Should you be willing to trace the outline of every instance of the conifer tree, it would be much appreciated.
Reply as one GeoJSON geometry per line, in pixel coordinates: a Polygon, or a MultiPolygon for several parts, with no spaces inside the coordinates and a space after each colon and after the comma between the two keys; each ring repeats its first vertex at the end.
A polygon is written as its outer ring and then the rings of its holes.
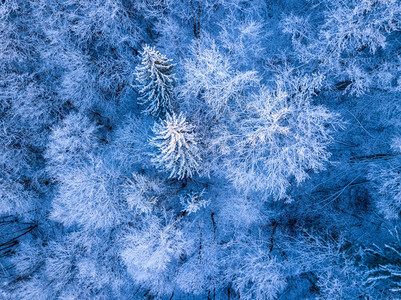
{"type": "Polygon", "coordinates": [[[173,96],[173,90],[174,76],[173,69],[175,65],[170,63],[172,61],[153,48],[145,46],[142,55],[142,66],[137,67],[137,74],[136,72],[140,96],[140,103],[146,106],[145,111],[147,113],[154,116],[159,116],[171,111],[171,104],[173,96]]]}
{"type": "Polygon", "coordinates": [[[187,123],[186,119],[181,112],[178,116],[173,113],[172,115],[167,114],[167,119],[154,126],[153,130],[155,137],[151,140],[151,144],[157,148],[157,153],[152,160],[159,169],[164,169],[170,172],[170,178],[176,178],[180,180],[193,177],[197,173],[199,172],[201,158],[196,134],[193,131],[193,126],[187,123]]]}

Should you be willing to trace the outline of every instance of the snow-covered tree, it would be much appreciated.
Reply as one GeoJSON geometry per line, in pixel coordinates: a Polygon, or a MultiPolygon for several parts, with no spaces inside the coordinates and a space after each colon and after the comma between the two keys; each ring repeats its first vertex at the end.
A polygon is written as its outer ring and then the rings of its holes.
{"type": "Polygon", "coordinates": [[[180,200],[180,202],[183,207],[183,211],[187,212],[189,215],[193,213],[195,213],[202,208],[204,208],[211,202],[209,201],[204,199],[204,190],[200,192],[191,192],[188,194],[183,195],[180,200]]]}
{"type": "Polygon", "coordinates": [[[170,277],[173,275],[170,269],[175,267],[181,256],[185,254],[188,242],[184,237],[181,231],[177,226],[177,222],[171,221],[163,222],[163,220],[154,216],[149,216],[142,220],[140,228],[131,230],[125,238],[125,246],[121,253],[122,259],[134,281],[145,288],[149,288],[152,294],[163,295],[172,292],[173,286],[170,277]]]}
{"type": "Polygon", "coordinates": [[[312,68],[325,75],[328,82],[341,90],[357,95],[361,95],[367,92],[372,88],[390,89],[394,87],[392,81],[396,79],[395,74],[399,73],[399,68],[396,62],[398,55],[396,49],[392,45],[392,34],[400,30],[401,6],[398,0],[350,0],[348,1],[322,1],[328,8],[321,14],[323,17],[322,22],[311,24],[310,19],[316,16],[296,16],[292,14],[284,19],[283,26],[284,32],[291,34],[294,48],[294,54],[304,63],[310,63],[312,68]],[[380,64],[376,64],[374,57],[382,57],[380,64]],[[314,31],[311,26],[319,25],[314,31]]]}
{"type": "Polygon", "coordinates": [[[272,256],[262,243],[258,245],[251,241],[248,241],[249,245],[245,243],[233,248],[231,255],[226,257],[228,266],[226,268],[225,275],[232,283],[232,287],[241,299],[276,299],[283,291],[287,284],[284,269],[284,264],[279,261],[279,258],[272,256]]]}
{"type": "Polygon", "coordinates": [[[161,182],[140,174],[132,174],[132,178],[129,178],[123,186],[124,195],[129,208],[133,210],[138,213],[142,213],[149,214],[154,209],[160,195],[163,191],[163,187],[161,182]]]}
{"type": "Polygon", "coordinates": [[[151,165],[149,156],[142,154],[147,152],[149,149],[148,141],[152,133],[151,127],[146,117],[141,114],[140,116],[135,116],[134,114],[130,114],[124,118],[116,129],[111,140],[113,147],[113,155],[125,168],[127,173],[131,174],[133,169],[137,168],[139,166],[142,168],[146,168],[151,165]]]}
{"type": "Polygon", "coordinates": [[[223,288],[226,284],[223,275],[220,271],[224,267],[220,256],[222,252],[219,246],[215,243],[207,242],[210,237],[202,235],[200,245],[201,249],[197,249],[188,259],[179,266],[175,279],[176,286],[181,290],[188,294],[200,296],[209,294],[217,289],[223,288]]]}
{"type": "Polygon", "coordinates": [[[308,278],[309,284],[317,290],[318,296],[324,299],[342,298],[353,299],[364,296],[375,299],[377,298],[372,290],[364,286],[366,271],[358,262],[363,251],[350,243],[344,237],[325,233],[313,233],[305,231],[298,238],[286,240],[285,250],[288,260],[286,267],[288,274],[295,276],[301,274],[308,278]]]}
{"type": "Polygon", "coordinates": [[[119,172],[113,165],[109,165],[97,157],[92,157],[90,163],[72,168],[67,172],[58,176],[58,190],[57,195],[53,201],[51,216],[52,219],[61,223],[67,227],[77,225],[90,232],[99,229],[109,230],[121,223],[124,215],[122,195],[120,193],[120,176],[119,172]]]}
{"type": "Polygon", "coordinates": [[[173,72],[174,64],[171,64],[171,60],[164,55],[149,46],[145,46],[141,55],[142,60],[141,65],[137,67],[137,72],[136,74],[140,96],[140,102],[146,107],[145,112],[154,116],[164,115],[166,113],[171,111],[174,94],[173,88],[174,84],[174,74],[173,72]]]}
{"type": "Polygon", "coordinates": [[[174,114],[167,114],[166,119],[160,123],[156,123],[153,129],[154,135],[155,135],[150,142],[156,149],[156,153],[152,159],[153,163],[160,169],[170,172],[169,178],[176,178],[180,180],[187,178],[191,178],[201,171],[201,157],[199,141],[193,126],[187,122],[185,116],[181,113],[178,115],[174,114]]]}
{"type": "MultiPolygon", "coordinates": [[[[286,192],[292,177],[299,184],[309,177],[308,170],[318,171],[324,169],[324,164],[331,155],[327,148],[331,142],[332,127],[338,124],[337,116],[322,106],[313,105],[311,99],[315,88],[321,81],[318,76],[302,78],[293,77],[288,80],[278,80],[276,90],[271,91],[267,88],[262,88],[259,94],[255,95],[246,108],[247,115],[239,121],[238,129],[222,139],[221,143],[228,143],[231,152],[224,161],[229,177],[237,187],[246,191],[260,191],[274,196],[275,199],[282,199],[286,197],[286,192]]],[[[218,147],[223,149],[218,139],[216,139],[218,147]]]]}
{"type": "Polygon", "coordinates": [[[397,228],[389,232],[393,238],[390,243],[382,245],[375,245],[372,247],[365,250],[364,262],[367,269],[365,280],[366,285],[377,289],[383,291],[383,295],[389,298],[398,297],[401,292],[401,242],[397,228]]]}
{"type": "Polygon", "coordinates": [[[381,213],[388,219],[399,219],[401,212],[401,140],[399,136],[393,139],[392,147],[393,151],[392,155],[387,156],[383,161],[373,162],[370,165],[370,169],[367,177],[374,183],[375,189],[373,195],[376,199],[376,205],[380,213],[381,213]]]}
{"type": "Polygon", "coordinates": [[[87,116],[79,113],[71,113],[59,124],[53,127],[52,131],[49,137],[49,141],[45,156],[48,160],[48,170],[51,175],[56,176],[61,173],[65,172],[69,169],[83,164],[88,161],[88,158],[98,146],[98,139],[96,136],[97,126],[90,121],[87,116]]]}
{"type": "Polygon", "coordinates": [[[233,62],[228,55],[219,49],[214,40],[209,36],[205,34],[201,40],[195,40],[191,47],[191,52],[192,56],[185,60],[183,65],[184,69],[184,81],[180,89],[181,95],[185,100],[184,105],[186,109],[196,110],[204,110],[207,115],[217,118],[247,101],[246,95],[246,91],[252,87],[259,85],[260,79],[257,72],[253,70],[238,70],[233,62]],[[206,108],[202,107],[202,102],[206,104],[206,108]]]}

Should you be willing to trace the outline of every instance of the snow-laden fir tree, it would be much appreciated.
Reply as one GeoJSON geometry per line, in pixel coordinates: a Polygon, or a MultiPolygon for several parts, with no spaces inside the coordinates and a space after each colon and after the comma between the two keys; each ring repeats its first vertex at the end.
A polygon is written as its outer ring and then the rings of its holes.
{"type": "Polygon", "coordinates": [[[175,65],[171,64],[171,60],[153,48],[145,46],[142,55],[142,59],[141,66],[138,66],[136,75],[137,79],[137,86],[139,87],[140,99],[139,97],[140,103],[146,106],[145,111],[147,113],[154,116],[158,116],[171,111],[171,104],[173,96],[173,90],[174,76],[173,69],[175,65]]]}
{"type": "Polygon", "coordinates": [[[195,134],[193,126],[187,122],[185,116],[181,112],[178,116],[174,113],[171,115],[167,113],[167,118],[160,123],[156,123],[153,129],[155,135],[151,141],[151,144],[157,148],[156,154],[152,159],[153,163],[160,169],[170,172],[170,178],[176,178],[180,180],[187,178],[192,178],[197,172],[199,174],[201,158],[197,135],[195,134]]]}

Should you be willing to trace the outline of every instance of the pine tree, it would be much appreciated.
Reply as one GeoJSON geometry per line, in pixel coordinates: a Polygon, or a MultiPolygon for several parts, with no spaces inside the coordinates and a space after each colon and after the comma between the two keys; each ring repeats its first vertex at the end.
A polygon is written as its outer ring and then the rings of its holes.
{"type": "Polygon", "coordinates": [[[158,168],[166,170],[170,172],[170,178],[176,178],[180,180],[193,177],[194,174],[199,172],[201,159],[198,146],[197,137],[193,131],[193,126],[187,123],[185,117],[180,113],[178,116],[174,114],[167,114],[167,119],[161,123],[154,126],[153,130],[155,137],[151,140],[151,144],[157,148],[157,153],[152,160],[158,168]]]}
{"type": "Polygon", "coordinates": [[[140,96],[140,103],[146,106],[145,112],[151,115],[156,116],[167,113],[167,112],[171,111],[171,103],[173,96],[174,73],[172,72],[175,65],[170,63],[172,61],[153,48],[145,46],[142,55],[142,66],[138,67],[137,68],[138,73],[136,73],[140,96]]]}

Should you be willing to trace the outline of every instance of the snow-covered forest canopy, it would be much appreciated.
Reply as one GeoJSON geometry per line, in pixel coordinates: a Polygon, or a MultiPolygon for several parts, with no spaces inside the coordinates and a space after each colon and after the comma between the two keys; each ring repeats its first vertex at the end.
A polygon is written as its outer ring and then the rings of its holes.
{"type": "Polygon", "coordinates": [[[1,0],[0,5],[0,300],[98,299],[401,299],[401,52],[401,0],[1,0]]]}

